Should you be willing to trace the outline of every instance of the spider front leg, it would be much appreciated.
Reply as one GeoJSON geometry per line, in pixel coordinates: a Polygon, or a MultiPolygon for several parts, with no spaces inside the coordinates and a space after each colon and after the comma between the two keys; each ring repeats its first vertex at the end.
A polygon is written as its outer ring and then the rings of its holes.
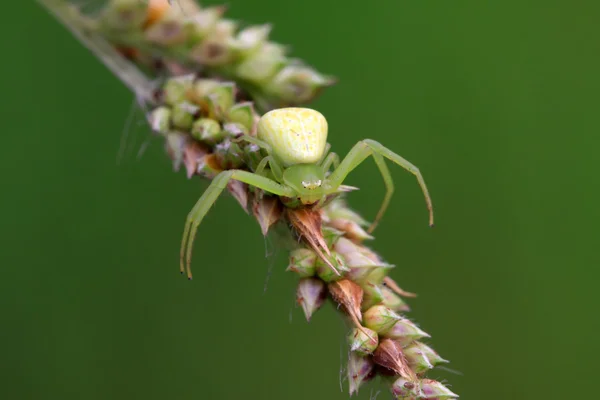
{"type": "Polygon", "coordinates": [[[290,188],[265,177],[249,172],[241,170],[228,170],[220,173],[213,179],[210,185],[202,195],[188,215],[182,240],[180,255],[180,270],[183,274],[185,263],[188,278],[192,280],[191,267],[190,269],[193,242],[198,228],[203,218],[225,188],[231,179],[237,180],[254,186],[267,192],[280,196],[294,197],[294,191],[290,188]]]}
{"type": "Polygon", "coordinates": [[[340,160],[339,156],[335,153],[331,151],[323,160],[321,166],[326,175],[333,164],[335,170],[338,168],[340,164],[340,160]]]}
{"type": "Polygon", "coordinates": [[[375,219],[372,223],[368,230],[369,234],[373,231],[381,219],[387,208],[391,199],[394,189],[393,180],[385,162],[384,157],[390,160],[415,175],[425,197],[427,208],[429,212],[429,225],[434,226],[432,202],[423,178],[418,168],[402,157],[388,149],[379,143],[370,139],[366,139],[357,143],[330,176],[329,181],[332,187],[336,188],[341,185],[348,174],[364,161],[367,157],[372,155],[377,166],[383,178],[386,189],[386,194],[375,219]]]}

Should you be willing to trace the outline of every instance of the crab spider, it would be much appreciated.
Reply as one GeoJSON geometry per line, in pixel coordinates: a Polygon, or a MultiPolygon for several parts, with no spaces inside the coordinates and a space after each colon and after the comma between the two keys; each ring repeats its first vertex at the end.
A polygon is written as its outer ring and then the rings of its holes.
{"type": "Polygon", "coordinates": [[[368,139],[360,141],[354,146],[342,161],[335,152],[329,152],[329,145],[327,141],[328,125],[324,116],[317,111],[305,108],[283,108],[270,111],[261,118],[258,124],[257,137],[245,135],[239,139],[255,144],[263,149],[266,155],[261,161],[254,172],[235,169],[223,171],[216,176],[188,215],[181,246],[180,262],[182,274],[185,264],[188,276],[191,280],[191,263],[192,245],[199,225],[208,211],[232,179],[254,186],[270,194],[298,200],[303,206],[322,202],[329,195],[337,192],[348,174],[364,161],[367,157],[372,156],[382,176],[386,189],[386,193],[377,215],[368,230],[370,234],[378,224],[390,202],[394,189],[392,178],[384,159],[388,159],[414,174],[424,194],[429,215],[429,224],[433,227],[433,213],[431,200],[426,185],[418,168],[397,154],[375,141],[368,139]],[[268,163],[273,179],[267,176],[265,172],[268,163]],[[333,171],[328,175],[329,170],[333,166],[333,171]]]}

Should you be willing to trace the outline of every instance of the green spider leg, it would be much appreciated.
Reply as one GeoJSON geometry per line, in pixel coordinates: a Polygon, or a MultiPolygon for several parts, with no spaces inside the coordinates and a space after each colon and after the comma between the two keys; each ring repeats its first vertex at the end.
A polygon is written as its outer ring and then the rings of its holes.
{"type": "Polygon", "coordinates": [[[256,173],[259,173],[259,167],[260,169],[260,174],[264,175],[264,170],[268,161],[271,168],[271,170],[275,178],[279,182],[283,182],[283,169],[280,162],[278,162],[273,154],[271,146],[267,143],[259,139],[249,135],[245,134],[234,140],[236,142],[245,141],[249,143],[254,144],[259,147],[265,150],[267,154],[267,157],[263,158],[257,167],[256,173]]]}
{"type": "Polygon", "coordinates": [[[393,180],[385,162],[384,157],[390,160],[415,175],[425,197],[427,208],[429,212],[429,225],[434,226],[433,207],[429,193],[423,178],[418,168],[402,157],[375,141],[367,139],[357,143],[350,151],[340,164],[329,177],[329,182],[333,188],[337,188],[344,180],[348,174],[364,161],[367,157],[372,156],[383,178],[386,189],[386,195],[374,221],[373,221],[367,232],[372,233],[384,214],[390,202],[394,189],[393,180]]]}
{"type": "Polygon", "coordinates": [[[323,169],[324,173],[327,173],[333,164],[335,170],[339,167],[340,163],[340,157],[336,153],[332,152],[325,157],[320,164],[323,169]]]}
{"type": "Polygon", "coordinates": [[[193,243],[198,228],[202,220],[222,192],[227,186],[228,182],[232,179],[240,181],[256,187],[270,193],[280,196],[294,197],[294,191],[290,188],[265,177],[249,172],[241,170],[228,170],[220,173],[213,179],[210,185],[202,195],[188,215],[183,235],[180,253],[180,272],[184,273],[184,263],[186,268],[188,278],[192,280],[191,267],[191,259],[193,243]]]}

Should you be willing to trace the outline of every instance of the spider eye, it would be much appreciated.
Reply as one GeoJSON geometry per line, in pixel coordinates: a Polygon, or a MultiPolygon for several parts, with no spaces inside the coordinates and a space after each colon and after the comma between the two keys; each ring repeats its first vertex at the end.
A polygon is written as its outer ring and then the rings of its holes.
{"type": "Polygon", "coordinates": [[[310,183],[306,181],[302,181],[301,184],[302,184],[304,188],[307,188],[308,187],[310,183]]]}

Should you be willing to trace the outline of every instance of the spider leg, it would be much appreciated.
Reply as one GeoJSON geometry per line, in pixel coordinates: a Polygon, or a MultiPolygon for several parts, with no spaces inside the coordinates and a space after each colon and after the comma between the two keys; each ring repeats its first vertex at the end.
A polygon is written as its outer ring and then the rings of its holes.
{"type": "Polygon", "coordinates": [[[323,159],[322,164],[320,164],[322,167],[324,172],[327,173],[333,164],[335,170],[339,167],[340,161],[340,157],[336,154],[337,153],[331,152],[323,159]]]}
{"type": "Polygon", "coordinates": [[[292,189],[267,178],[254,173],[240,170],[228,170],[220,173],[213,179],[210,185],[202,195],[188,215],[181,244],[180,257],[180,270],[182,274],[186,268],[188,278],[192,280],[191,267],[191,261],[193,242],[198,228],[202,220],[222,192],[227,186],[228,182],[232,179],[240,181],[256,187],[270,193],[280,196],[294,197],[294,193],[292,189]]]}
{"type": "Polygon", "coordinates": [[[384,180],[386,188],[386,194],[376,217],[368,230],[370,234],[377,225],[385,212],[390,202],[394,187],[391,175],[385,163],[384,157],[390,160],[415,175],[425,197],[427,208],[429,212],[429,225],[433,226],[434,223],[432,202],[423,178],[418,168],[408,161],[377,142],[369,139],[367,139],[357,143],[350,151],[340,164],[333,172],[328,179],[332,188],[337,188],[343,182],[347,175],[351,172],[369,156],[373,156],[374,159],[384,180]]]}
{"type": "MultiPolygon", "coordinates": [[[[282,182],[283,173],[283,169],[280,164],[276,159],[273,154],[271,146],[267,143],[259,139],[249,135],[245,134],[231,141],[238,142],[245,141],[249,143],[254,144],[259,147],[265,150],[268,156],[268,161],[274,176],[278,182],[282,182]]],[[[261,164],[263,169],[267,166],[262,164],[268,162],[263,159],[259,165],[260,168],[261,164]]],[[[258,166],[257,169],[258,172],[258,166]]]]}

